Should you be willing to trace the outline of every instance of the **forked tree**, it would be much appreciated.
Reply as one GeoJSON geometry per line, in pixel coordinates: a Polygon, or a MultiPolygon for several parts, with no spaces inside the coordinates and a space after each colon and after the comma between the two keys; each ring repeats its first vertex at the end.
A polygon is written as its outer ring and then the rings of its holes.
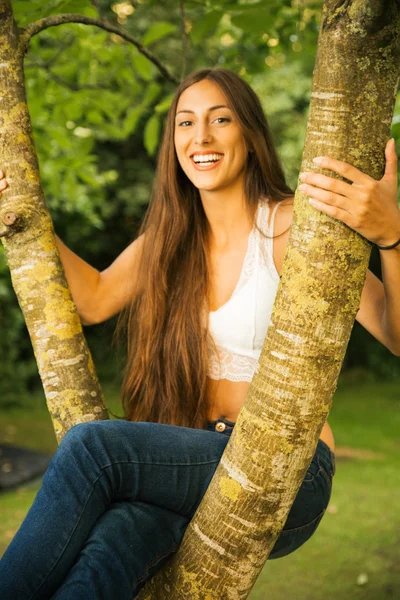
{"type": "MultiPolygon", "coordinates": [[[[254,378],[218,468],[176,554],[141,590],[140,599],[206,600],[247,598],[284,524],[313,455],[323,425],[329,413],[342,362],[359,305],[372,245],[346,225],[312,208],[304,194],[297,190],[290,238],[270,324],[254,378]]],[[[72,425],[83,421],[108,418],[101,392],[59,258],[50,217],[43,197],[24,87],[23,61],[31,36],[51,26],[67,22],[81,22],[104,27],[104,21],[76,15],[49,17],[20,30],[14,22],[10,0],[0,0],[0,163],[13,183],[12,190],[3,194],[0,207],[0,229],[15,290],[29,330],[55,431],[59,440],[72,425]]],[[[384,174],[384,145],[388,139],[400,72],[400,0],[326,0],[323,5],[304,152],[300,171],[317,170],[311,158],[323,154],[348,162],[377,180],[384,174]]]]}

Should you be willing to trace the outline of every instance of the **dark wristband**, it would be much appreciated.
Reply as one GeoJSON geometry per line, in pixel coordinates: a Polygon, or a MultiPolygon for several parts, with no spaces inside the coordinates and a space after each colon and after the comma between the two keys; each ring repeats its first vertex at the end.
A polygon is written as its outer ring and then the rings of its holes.
{"type": "Polygon", "coordinates": [[[392,245],[388,246],[380,246],[376,245],[378,249],[383,250],[389,250],[394,248],[400,244],[400,238],[397,242],[392,245]]]}

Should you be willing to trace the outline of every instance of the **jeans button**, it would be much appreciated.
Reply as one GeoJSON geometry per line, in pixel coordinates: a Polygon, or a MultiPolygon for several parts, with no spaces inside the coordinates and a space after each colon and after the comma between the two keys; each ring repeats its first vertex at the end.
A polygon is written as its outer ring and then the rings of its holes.
{"type": "Polygon", "coordinates": [[[218,422],[216,425],[216,430],[220,432],[223,432],[226,428],[226,424],[222,422],[218,422]]]}

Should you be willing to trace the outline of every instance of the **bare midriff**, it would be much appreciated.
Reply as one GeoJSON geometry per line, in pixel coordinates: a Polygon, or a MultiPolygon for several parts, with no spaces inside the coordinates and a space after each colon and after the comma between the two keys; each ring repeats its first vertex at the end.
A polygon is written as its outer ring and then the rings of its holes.
{"type": "MultiPolygon", "coordinates": [[[[251,383],[244,381],[238,382],[234,382],[224,379],[218,381],[208,378],[207,383],[207,395],[209,408],[208,413],[208,421],[214,421],[222,417],[235,423],[246,396],[251,383]]],[[[333,434],[328,422],[326,421],[321,431],[320,438],[323,441],[334,451],[335,445],[333,434]]]]}

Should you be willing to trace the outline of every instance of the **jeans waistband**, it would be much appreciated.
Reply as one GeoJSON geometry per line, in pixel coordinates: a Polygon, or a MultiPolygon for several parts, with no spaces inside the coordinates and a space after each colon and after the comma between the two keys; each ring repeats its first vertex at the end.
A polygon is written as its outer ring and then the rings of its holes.
{"type": "MultiPolygon", "coordinates": [[[[335,459],[335,454],[323,440],[319,439],[317,446],[316,451],[325,463],[325,465],[329,470],[332,476],[334,475],[336,470],[335,459]]],[[[235,423],[223,417],[220,417],[216,420],[208,422],[207,429],[210,431],[215,431],[230,436],[232,433],[235,423]]]]}
{"type": "Polygon", "coordinates": [[[233,430],[235,423],[223,417],[221,417],[216,420],[208,422],[207,429],[210,431],[215,431],[230,436],[233,430]]]}

